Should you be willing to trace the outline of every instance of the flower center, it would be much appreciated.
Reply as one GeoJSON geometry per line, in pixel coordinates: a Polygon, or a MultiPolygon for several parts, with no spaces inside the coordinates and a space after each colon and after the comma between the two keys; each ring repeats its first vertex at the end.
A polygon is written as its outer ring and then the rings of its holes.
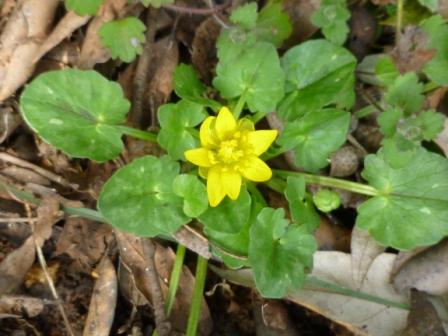
{"type": "Polygon", "coordinates": [[[239,147],[238,141],[234,139],[230,140],[224,141],[222,141],[219,146],[218,153],[217,151],[217,156],[220,161],[225,164],[230,164],[235,163],[241,159],[244,155],[244,151],[237,147],[239,147]]]}

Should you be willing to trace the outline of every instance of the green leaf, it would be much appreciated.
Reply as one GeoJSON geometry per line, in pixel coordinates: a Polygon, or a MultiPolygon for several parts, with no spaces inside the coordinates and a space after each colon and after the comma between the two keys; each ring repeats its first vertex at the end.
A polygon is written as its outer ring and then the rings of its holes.
{"type": "Polygon", "coordinates": [[[383,56],[379,58],[375,68],[375,73],[380,82],[384,85],[388,86],[394,83],[396,79],[399,75],[399,72],[395,64],[390,56],[386,55],[383,56]]]}
{"type": "Polygon", "coordinates": [[[264,297],[275,298],[282,298],[289,290],[298,288],[303,285],[305,278],[305,268],[312,268],[313,254],[316,251],[317,245],[313,236],[307,233],[306,228],[291,224],[284,217],[284,211],[282,208],[275,210],[271,208],[264,208],[260,213],[250,230],[249,255],[249,260],[252,266],[256,287],[264,297]]]}
{"type": "Polygon", "coordinates": [[[255,27],[257,20],[257,6],[256,2],[252,2],[244,5],[240,7],[233,11],[230,17],[230,21],[234,24],[238,25],[246,29],[250,29],[255,27]]]}
{"type": "Polygon", "coordinates": [[[393,142],[389,142],[387,146],[382,148],[376,155],[368,155],[365,160],[365,168],[362,175],[371,185],[377,189],[379,194],[365,202],[358,209],[358,215],[356,223],[361,229],[368,230],[373,237],[383,245],[402,250],[409,250],[422,245],[431,245],[436,243],[448,234],[448,160],[436,154],[428,152],[420,146],[414,146],[404,152],[398,149],[393,142]]]}
{"type": "Polygon", "coordinates": [[[391,84],[387,93],[385,97],[386,102],[393,107],[397,107],[402,108],[406,116],[420,111],[423,105],[424,100],[423,89],[423,84],[418,82],[418,78],[415,72],[409,72],[405,74],[396,78],[393,84],[391,84]]]}
{"type": "Polygon", "coordinates": [[[204,85],[200,80],[193,66],[184,64],[179,64],[175,69],[173,74],[174,88],[176,95],[183,99],[191,101],[205,106],[209,106],[215,110],[219,109],[221,106],[218,102],[204,97],[206,89],[204,85]]]}
{"type": "Polygon", "coordinates": [[[140,0],[142,4],[146,7],[151,6],[157,8],[159,8],[163,5],[171,4],[174,3],[174,0],[140,0]]]}
{"type": "Polygon", "coordinates": [[[317,208],[321,211],[327,213],[332,211],[338,208],[341,204],[341,199],[340,195],[336,192],[328,189],[321,189],[313,196],[313,200],[317,208]]]}
{"type": "Polygon", "coordinates": [[[247,190],[243,188],[240,195],[237,200],[233,201],[227,198],[218,206],[214,208],[209,208],[199,217],[199,221],[204,225],[204,232],[210,240],[221,248],[239,255],[247,255],[249,230],[251,222],[250,219],[255,210],[257,215],[260,209],[255,207],[247,190]]]}
{"type": "Polygon", "coordinates": [[[350,52],[325,40],[312,40],[290,49],[285,54],[282,59],[282,65],[286,75],[286,96],[280,103],[278,109],[278,114],[283,120],[292,121],[309,111],[318,109],[333,104],[340,108],[348,108],[352,106],[354,102],[354,73],[356,65],[356,59],[350,52]]]}
{"type": "Polygon", "coordinates": [[[81,158],[87,158],[101,162],[115,158],[123,149],[121,138],[122,133],[117,126],[123,122],[131,104],[124,97],[121,87],[116,83],[108,80],[95,71],[85,71],[73,69],[63,69],[65,70],[47,72],[37,77],[26,87],[21,96],[20,103],[22,114],[28,125],[47,142],[71,156],[81,158]]]}
{"type": "Polygon", "coordinates": [[[208,208],[208,204],[207,193],[205,185],[199,180],[197,176],[185,174],[181,174],[176,177],[173,182],[173,192],[184,199],[183,209],[185,214],[190,217],[194,218],[200,215],[208,208]]]}
{"type": "Polygon", "coordinates": [[[419,3],[423,6],[424,6],[429,9],[433,13],[438,11],[439,3],[438,5],[438,0],[418,0],[419,3]]]}
{"type": "Polygon", "coordinates": [[[420,113],[416,118],[411,119],[410,122],[415,126],[419,128],[419,140],[424,140],[429,141],[434,139],[444,129],[445,117],[443,114],[431,110],[420,113]]]}
{"type": "Polygon", "coordinates": [[[312,14],[311,21],[316,27],[322,28],[322,32],[327,39],[337,45],[343,45],[346,39],[349,31],[346,21],[350,18],[350,12],[347,8],[346,0],[321,0],[319,9],[312,14]]]}
{"type": "Polygon", "coordinates": [[[230,50],[218,53],[219,57],[219,62],[216,69],[217,75],[212,84],[219,90],[222,97],[228,99],[233,99],[245,94],[247,104],[251,112],[270,112],[274,110],[278,101],[283,97],[284,91],[284,75],[276,49],[272,44],[264,42],[255,43],[252,47],[246,49],[245,47],[227,42],[223,42],[219,45],[220,51],[227,46],[230,50]]]}
{"type": "Polygon", "coordinates": [[[198,138],[198,131],[193,128],[201,123],[204,119],[206,115],[204,108],[200,105],[186,100],[182,100],[175,104],[165,104],[160,107],[158,111],[158,118],[161,128],[157,138],[159,143],[168,153],[171,157],[177,160],[185,160],[184,153],[186,150],[195,148],[199,145],[198,138]]]}
{"type": "Polygon", "coordinates": [[[101,5],[104,1],[105,0],[65,0],[65,6],[67,10],[71,10],[75,12],[77,15],[81,16],[88,15],[92,15],[96,14],[101,5]]]}
{"type": "Polygon", "coordinates": [[[242,188],[238,199],[234,201],[226,198],[216,207],[209,207],[203,214],[199,216],[199,221],[205,226],[205,230],[211,230],[228,233],[239,233],[243,227],[247,222],[249,218],[251,210],[251,198],[246,188],[242,188]]]}
{"type": "Polygon", "coordinates": [[[284,40],[286,40],[290,35],[292,31],[292,27],[289,16],[283,12],[280,4],[269,2],[259,13],[256,27],[254,30],[257,36],[258,40],[263,41],[269,42],[273,44],[277,47],[280,47],[284,40]]]}
{"type": "Polygon", "coordinates": [[[393,137],[396,133],[396,127],[398,123],[403,117],[403,112],[401,109],[395,108],[390,108],[380,114],[378,118],[378,125],[379,123],[381,133],[386,137],[393,137]]]}
{"type": "Polygon", "coordinates": [[[172,186],[174,180],[179,173],[179,164],[166,155],[160,158],[152,156],[145,156],[134,161],[118,170],[104,185],[99,198],[98,207],[101,213],[111,225],[124,231],[132,233],[138,236],[155,236],[161,234],[172,234],[191,219],[183,213],[183,202],[182,198],[174,194],[172,186]]]}
{"type": "Polygon", "coordinates": [[[433,81],[437,84],[447,86],[448,82],[448,26],[440,15],[436,15],[429,18],[420,25],[426,33],[428,37],[427,49],[436,49],[437,51],[436,55],[427,63],[423,66],[423,72],[433,81]]]}
{"type": "Polygon", "coordinates": [[[313,203],[310,198],[307,194],[305,188],[305,179],[302,177],[287,177],[287,185],[285,191],[285,196],[288,202],[291,215],[293,221],[300,225],[305,226],[309,232],[311,232],[318,227],[320,222],[320,218],[315,209],[313,203]]]}
{"type": "Polygon", "coordinates": [[[102,44],[107,47],[113,59],[119,58],[123,61],[128,63],[132,61],[143,52],[142,43],[145,43],[145,36],[144,32],[146,29],[145,25],[138,19],[134,17],[127,17],[122,19],[108,22],[103,25],[98,32],[101,38],[102,44]]]}
{"type": "Polygon", "coordinates": [[[278,142],[282,147],[293,150],[295,158],[295,163],[308,171],[315,172],[329,164],[328,157],[345,143],[350,121],[350,113],[334,109],[325,109],[311,112],[294,122],[287,123],[279,138],[278,142]]]}

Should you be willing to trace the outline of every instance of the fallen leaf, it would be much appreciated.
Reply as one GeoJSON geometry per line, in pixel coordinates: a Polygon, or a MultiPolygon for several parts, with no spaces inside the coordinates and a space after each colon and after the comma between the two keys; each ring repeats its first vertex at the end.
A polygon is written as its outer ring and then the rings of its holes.
{"type": "Polygon", "coordinates": [[[442,295],[448,293],[448,266],[447,262],[448,258],[448,240],[445,240],[440,243],[425,250],[406,262],[400,269],[393,279],[393,282],[398,291],[402,292],[408,289],[413,288],[423,291],[433,295],[442,295]]]}
{"type": "Polygon", "coordinates": [[[24,0],[21,4],[16,7],[13,14],[10,17],[0,37],[0,101],[2,101],[10,96],[21,86],[25,83],[32,74],[35,67],[34,58],[43,40],[52,21],[59,2],[58,0],[24,0]]]}
{"type": "Polygon", "coordinates": [[[369,269],[376,257],[386,250],[384,247],[379,245],[371,236],[367,231],[359,229],[355,226],[352,231],[351,244],[351,267],[352,277],[358,289],[362,284],[369,270],[369,269]]]}
{"type": "Polygon", "coordinates": [[[98,274],[98,278],[95,284],[91,299],[83,333],[83,336],[108,336],[110,333],[115,313],[117,297],[117,278],[114,266],[109,258],[106,255],[101,261],[97,268],[96,273],[98,274]]]}
{"type": "Polygon", "coordinates": [[[283,302],[278,300],[256,300],[254,303],[253,312],[256,331],[256,335],[261,336],[298,336],[299,334],[293,323],[283,302]]]}
{"type": "Polygon", "coordinates": [[[25,317],[34,317],[38,315],[43,311],[45,304],[44,300],[27,296],[20,296],[2,295],[0,298],[0,314],[12,314],[17,315],[25,317]]]}

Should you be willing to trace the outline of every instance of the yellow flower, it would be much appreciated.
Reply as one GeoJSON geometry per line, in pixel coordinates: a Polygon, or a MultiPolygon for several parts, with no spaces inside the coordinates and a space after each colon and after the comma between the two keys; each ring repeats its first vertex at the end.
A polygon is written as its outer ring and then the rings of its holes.
{"type": "Polygon", "coordinates": [[[186,151],[185,156],[187,160],[198,166],[200,175],[207,179],[207,192],[210,205],[215,208],[227,194],[232,200],[236,200],[239,195],[243,178],[251,181],[260,182],[269,180],[272,175],[272,171],[258,156],[265,152],[274,141],[277,135],[277,130],[263,130],[255,131],[253,123],[247,119],[241,119],[237,121],[227,107],[222,107],[216,117],[210,116],[205,119],[200,128],[200,135],[201,147],[186,151]]]}

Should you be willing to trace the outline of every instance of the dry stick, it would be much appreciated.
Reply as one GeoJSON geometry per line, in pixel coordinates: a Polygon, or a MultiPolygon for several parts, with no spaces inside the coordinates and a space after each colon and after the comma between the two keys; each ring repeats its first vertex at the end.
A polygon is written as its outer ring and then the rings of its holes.
{"type": "Polygon", "coordinates": [[[166,4],[168,5],[163,5],[162,8],[180,13],[182,13],[192,15],[209,15],[214,14],[226,8],[230,4],[223,4],[215,7],[209,8],[193,8],[184,6],[180,6],[171,4],[166,4]]]}
{"type": "Polygon", "coordinates": [[[51,172],[38,166],[19,158],[4,152],[0,152],[0,160],[16,165],[21,167],[30,169],[52,181],[66,187],[69,187],[76,190],[79,187],[75,184],[72,184],[62,177],[51,172]]]}
{"type": "Polygon", "coordinates": [[[216,12],[215,7],[213,1],[214,0],[205,0],[206,3],[210,9],[214,11],[212,14],[215,21],[223,28],[228,28],[229,26],[220,18],[216,12]]]}
{"type": "MultiPolygon", "coordinates": [[[[48,271],[48,269],[42,250],[37,241],[33,229],[33,239],[38,259],[40,265],[44,273],[44,275],[48,284],[53,297],[55,300],[59,310],[63,318],[64,323],[68,333],[71,336],[75,336],[75,335],[65,312],[65,310],[61,303],[52,279],[48,271]]],[[[28,203],[24,203],[27,214],[30,215],[31,211],[28,203]]]]}
{"type": "MultiPolygon", "coordinates": [[[[156,30],[156,21],[158,10],[151,7],[148,10],[146,23],[147,27],[146,34],[145,33],[146,41],[142,53],[139,58],[133,82],[132,106],[131,123],[137,127],[141,125],[144,115],[144,101],[146,88],[148,81],[148,73],[152,55],[153,46],[156,30]]],[[[155,112],[151,110],[151,126],[155,126],[155,112]]]]}
{"type": "Polygon", "coordinates": [[[147,239],[142,245],[143,252],[145,256],[146,263],[146,267],[145,271],[148,273],[148,277],[151,294],[153,300],[154,310],[156,329],[159,336],[169,336],[171,332],[171,325],[165,313],[165,307],[163,295],[159,280],[159,276],[156,270],[154,255],[155,257],[155,245],[151,239],[147,239]]]}

